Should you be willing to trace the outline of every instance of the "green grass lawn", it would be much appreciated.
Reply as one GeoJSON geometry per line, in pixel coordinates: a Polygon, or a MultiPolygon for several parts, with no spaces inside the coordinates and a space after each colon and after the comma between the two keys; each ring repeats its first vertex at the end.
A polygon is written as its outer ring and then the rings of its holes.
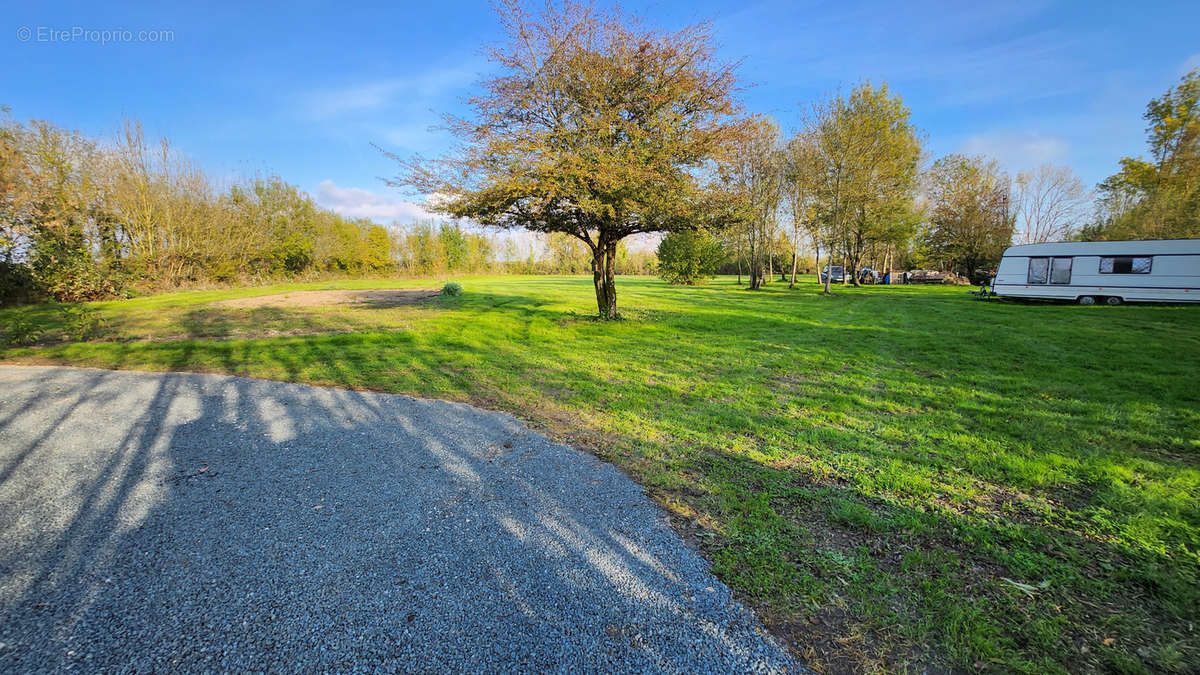
{"type": "MultiPolygon", "coordinates": [[[[91,305],[105,320],[106,336],[86,342],[61,341],[62,311],[50,305],[23,310],[48,344],[0,351],[2,360],[143,369],[208,371],[454,399],[512,412],[560,439],[586,447],[632,474],[675,518],[679,529],[713,561],[716,572],[813,666],[832,671],[934,667],[995,671],[1195,671],[1200,649],[1200,307],[1158,306],[1090,307],[976,301],[961,288],[867,287],[823,296],[810,276],[797,291],[779,283],[753,293],[724,278],[696,288],[672,287],[650,278],[618,278],[623,322],[597,323],[590,277],[497,277],[461,279],[464,295],[393,308],[219,309],[205,304],[226,298],[306,288],[430,287],[430,280],[345,282],[173,294],[91,305]]],[[[0,311],[0,327],[15,314],[0,311]]]]}

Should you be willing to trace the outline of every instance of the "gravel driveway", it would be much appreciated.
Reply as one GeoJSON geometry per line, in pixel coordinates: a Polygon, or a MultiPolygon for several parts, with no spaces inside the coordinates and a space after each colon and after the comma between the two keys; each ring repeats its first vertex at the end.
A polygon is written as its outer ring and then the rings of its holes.
{"type": "Polygon", "coordinates": [[[511,416],[447,402],[221,376],[0,366],[0,672],[82,671],[534,671],[794,672],[798,669],[674,531],[636,485],[610,465],[530,431],[511,416]]]}

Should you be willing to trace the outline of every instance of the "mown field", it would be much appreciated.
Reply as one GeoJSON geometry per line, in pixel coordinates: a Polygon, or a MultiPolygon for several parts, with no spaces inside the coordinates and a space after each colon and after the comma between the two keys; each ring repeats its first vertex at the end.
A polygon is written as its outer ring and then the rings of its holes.
{"type": "Polygon", "coordinates": [[[294,290],[437,286],[428,280],[343,282],[173,294],[89,305],[102,323],[50,306],[0,311],[0,326],[20,326],[41,344],[0,350],[0,360],[141,369],[208,371],[454,399],[514,413],[562,440],[578,444],[623,468],[674,516],[679,530],[712,559],[716,572],[816,669],[833,672],[887,670],[1195,672],[1200,651],[1200,306],[1090,307],[977,301],[960,288],[892,287],[841,289],[826,298],[810,276],[796,291],[781,283],[753,293],[724,278],[697,288],[672,287],[649,277],[618,279],[623,321],[597,323],[590,277],[496,277],[460,279],[465,294],[397,305],[236,307],[211,302],[294,290]]]}

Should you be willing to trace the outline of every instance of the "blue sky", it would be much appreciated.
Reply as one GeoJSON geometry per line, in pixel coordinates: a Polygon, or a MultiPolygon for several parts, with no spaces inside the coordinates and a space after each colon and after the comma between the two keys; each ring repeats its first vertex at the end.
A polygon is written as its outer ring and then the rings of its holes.
{"type": "MultiPolygon", "coordinates": [[[[23,3],[5,8],[0,31],[0,99],[17,119],[42,118],[98,136],[113,136],[125,116],[139,118],[151,134],[165,136],[217,177],[273,172],[311,192],[320,202],[354,216],[407,220],[421,211],[379,181],[394,167],[370,143],[401,153],[437,153],[447,139],[428,130],[438,111],[454,110],[489,67],[479,46],[500,39],[496,20],[487,2],[354,4],[300,1],[272,8],[220,3],[23,3]],[[170,41],[105,44],[83,38],[49,41],[46,29],[171,30],[170,41]]],[[[926,132],[931,158],[951,152],[991,154],[1013,172],[1047,162],[1071,165],[1089,185],[1115,171],[1119,157],[1144,152],[1144,105],[1200,63],[1200,2],[925,2],[921,3],[629,1],[623,7],[667,29],[711,18],[722,56],[741,60],[747,110],[774,115],[786,129],[798,123],[803,104],[866,79],[888,82],[912,109],[915,122],[926,132]]]]}

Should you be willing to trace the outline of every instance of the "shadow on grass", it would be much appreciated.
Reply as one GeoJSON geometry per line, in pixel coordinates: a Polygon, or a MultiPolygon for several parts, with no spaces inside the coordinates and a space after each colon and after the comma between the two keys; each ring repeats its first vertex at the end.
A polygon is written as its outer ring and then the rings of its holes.
{"type": "Polygon", "coordinates": [[[200,307],[184,311],[177,322],[179,334],[192,338],[229,338],[235,336],[255,336],[268,327],[278,332],[319,330],[322,326],[310,313],[277,307],[262,307],[246,309],[229,309],[217,307],[200,307]]]}

